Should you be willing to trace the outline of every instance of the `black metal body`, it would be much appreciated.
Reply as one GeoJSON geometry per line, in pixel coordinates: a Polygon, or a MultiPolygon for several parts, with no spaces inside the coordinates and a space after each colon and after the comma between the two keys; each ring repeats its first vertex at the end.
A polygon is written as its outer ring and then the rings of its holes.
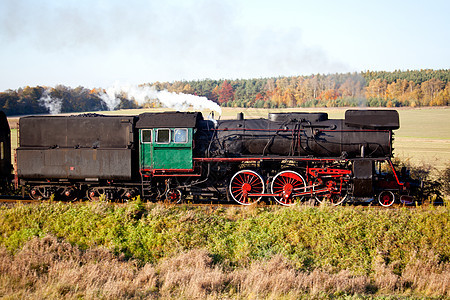
{"type": "Polygon", "coordinates": [[[245,155],[282,156],[341,157],[345,158],[366,157],[390,157],[392,153],[392,130],[399,128],[399,120],[397,111],[386,110],[354,111],[348,110],[344,120],[328,119],[327,113],[295,113],[269,114],[269,119],[231,120],[219,121],[217,132],[217,141],[215,147],[220,155],[236,157],[245,155]]]}
{"type": "Polygon", "coordinates": [[[132,180],[134,168],[137,160],[137,153],[135,147],[135,134],[134,129],[135,117],[124,117],[91,115],[90,116],[52,117],[45,116],[21,118],[19,123],[20,131],[20,146],[17,150],[18,166],[18,175],[20,179],[56,179],[92,181],[105,180],[132,180]]]}

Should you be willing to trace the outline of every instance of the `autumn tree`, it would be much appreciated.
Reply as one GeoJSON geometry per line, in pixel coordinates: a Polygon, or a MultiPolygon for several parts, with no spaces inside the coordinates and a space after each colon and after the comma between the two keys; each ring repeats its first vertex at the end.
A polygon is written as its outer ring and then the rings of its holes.
{"type": "Polygon", "coordinates": [[[210,100],[216,102],[218,102],[219,92],[219,87],[217,84],[211,92],[209,97],[207,98],[210,100]]]}
{"type": "Polygon", "coordinates": [[[356,74],[355,76],[348,77],[340,86],[338,89],[340,95],[345,98],[347,97],[350,98],[359,98],[363,97],[362,93],[363,87],[364,86],[362,80],[364,80],[365,79],[356,78],[356,74]]]}
{"type": "Polygon", "coordinates": [[[222,83],[222,84],[219,90],[218,95],[218,103],[222,105],[226,103],[234,100],[234,90],[230,83],[226,80],[222,83]]]}
{"type": "Polygon", "coordinates": [[[427,81],[426,81],[421,84],[421,88],[423,95],[423,104],[426,105],[433,105],[435,100],[439,93],[443,88],[445,84],[441,80],[434,78],[427,81]]]}
{"type": "Polygon", "coordinates": [[[184,94],[195,94],[195,93],[193,89],[190,84],[185,84],[183,87],[182,91],[180,91],[184,94]]]}
{"type": "Polygon", "coordinates": [[[331,100],[335,100],[340,96],[338,91],[334,89],[328,89],[326,90],[321,92],[319,99],[322,99],[327,101],[331,100]]]}
{"type": "Polygon", "coordinates": [[[369,82],[369,84],[366,89],[366,97],[369,98],[381,98],[386,99],[387,82],[386,80],[378,79],[369,82]]]}

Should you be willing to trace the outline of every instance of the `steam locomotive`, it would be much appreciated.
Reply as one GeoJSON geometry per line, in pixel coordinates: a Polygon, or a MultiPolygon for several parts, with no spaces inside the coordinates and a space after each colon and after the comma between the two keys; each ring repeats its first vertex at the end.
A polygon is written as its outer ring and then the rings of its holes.
{"type": "MultiPolygon", "coordinates": [[[[20,136],[16,155],[17,159],[16,180],[21,186],[28,186],[32,199],[47,199],[53,196],[68,201],[86,197],[91,200],[106,199],[128,200],[138,195],[146,199],[165,200],[176,203],[188,198],[196,200],[222,199],[248,205],[261,200],[273,199],[280,204],[289,206],[303,201],[328,202],[334,205],[352,201],[377,202],[387,207],[397,201],[412,202],[412,185],[407,170],[396,171],[391,161],[392,153],[393,131],[399,128],[399,116],[396,110],[347,110],[344,119],[329,119],[327,113],[270,113],[267,119],[246,119],[242,113],[234,120],[207,120],[198,112],[145,113],[138,116],[109,116],[94,114],[71,116],[33,116],[21,118],[19,122],[20,136]]],[[[9,127],[3,113],[0,119],[1,164],[0,170],[6,181],[11,173],[9,127]]]]}

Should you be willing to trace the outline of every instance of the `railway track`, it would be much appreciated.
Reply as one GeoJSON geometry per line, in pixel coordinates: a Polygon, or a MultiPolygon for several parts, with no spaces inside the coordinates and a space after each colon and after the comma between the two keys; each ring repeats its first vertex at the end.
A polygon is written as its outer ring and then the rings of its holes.
{"type": "Polygon", "coordinates": [[[6,206],[8,207],[13,206],[17,204],[28,204],[37,203],[40,202],[35,200],[29,199],[25,199],[21,197],[15,196],[8,196],[0,195],[0,206],[6,206]]]}
{"type": "MultiPolygon", "coordinates": [[[[183,203],[171,203],[159,201],[147,201],[143,203],[158,203],[165,204],[169,206],[178,206],[182,205],[197,206],[203,206],[207,207],[211,206],[230,207],[246,207],[239,204],[219,202],[217,201],[209,201],[201,203],[193,203],[189,202],[183,203]]],[[[50,200],[35,200],[27,198],[16,197],[0,196],[0,204],[3,203],[19,204],[22,203],[46,203],[50,200]]],[[[78,200],[73,202],[59,201],[55,201],[53,202],[74,203],[88,203],[92,201],[86,200],[78,200]]],[[[125,205],[129,202],[111,202],[106,202],[115,205],[125,205]]],[[[262,207],[267,206],[271,206],[270,204],[258,203],[258,206],[262,207]]]]}
{"type": "MultiPolygon", "coordinates": [[[[163,204],[169,206],[176,206],[185,205],[193,207],[213,207],[215,208],[220,207],[224,208],[229,207],[237,207],[241,208],[248,207],[275,207],[273,206],[284,207],[273,203],[259,202],[256,204],[248,206],[235,203],[226,202],[222,201],[214,200],[206,201],[204,200],[196,203],[189,201],[190,202],[176,203],[172,203],[157,201],[149,201],[143,203],[158,203],[163,204]]],[[[0,204],[8,204],[12,205],[19,204],[24,204],[43,203],[50,202],[47,200],[34,200],[29,198],[25,198],[18,196],[14,196],[0,195],[0,204]]],[[[389,207],[384,207],[380,206],[375,203],[372,204],[368,203],[345,203],[344,206],[351,206],[366,207],[384,209],[396,209],[404,207],[411,208],[417,207],[415,205],[411,205],[395,204],[389,207]]],[[[115,205],[126,205],[128,202],[106,202],[115,205]]],[[[89,203],[89,200],[78,200],[71,203],[89,203]]],[[[306,203],[306,202],[299,205],[306,206],[318,206],[313,203],[306,203]]],[[[434,203],[434,205],[441,205],[444,203],[434,203]]],[[[54,201],[57,202],[63,202],[61,201],[54,201]]],[[[64,203],[70,203],[69,201],[64,203]]]]}
{"type": "Polygon", "coordinates": [[[18,200],[20,199],[0,199],[0,203],[36,203],[40,202],[36,200],[26,199],[18,200]]]}

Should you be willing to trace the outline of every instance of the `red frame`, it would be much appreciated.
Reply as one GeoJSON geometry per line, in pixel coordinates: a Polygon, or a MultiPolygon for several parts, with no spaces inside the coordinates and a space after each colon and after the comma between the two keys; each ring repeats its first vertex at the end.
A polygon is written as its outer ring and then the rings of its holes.
{"type": "Polygon", "coordinates": [[[235,162],[256,161],[260,161],[281,160],[305,161],[320,161],[327,162],[339,160],[340,159],[322,158],[314,158],[300,157],[284,156],[282,157],[250,157],[228,158],[193,158],[194,162],[235,162]]]}
{"type": "MultiPolygon", "coordinates": [[[[288,132],[307,131],[307,129],[295,129],[297,130],[291,129],[265,129],[245,128],[224,128],[222,129],[211,129],[209,130],[216,131],[263,131],[288,132]]],[[[389,130],[385,130],[367,129],[354,130],[348,129],[350,130],[334,130],[318,129],[320,133],[321,132],[387,132],[391,133],[390,132],[389,130]]]]}
{"type": "Polygon", "coordinates": [[[351,170],[342,169],[338,169],[334,168],[325,167],[323,168],[307,168],[307,174],[313,176],[313,177],[317,177],[320,175],[329,175],[333,178],[351,174],[351,170]]]}

